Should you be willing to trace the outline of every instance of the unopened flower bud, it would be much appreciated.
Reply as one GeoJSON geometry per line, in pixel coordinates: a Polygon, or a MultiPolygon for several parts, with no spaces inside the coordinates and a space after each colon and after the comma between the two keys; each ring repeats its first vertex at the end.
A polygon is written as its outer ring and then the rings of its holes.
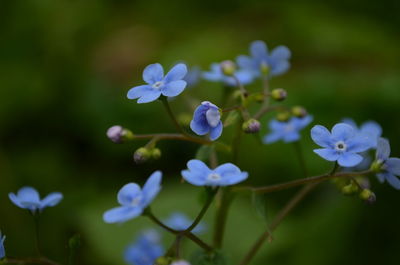
{"type": "Polygon", "coordinates": [[[151,157],[154,159],[159,159],[161,156],[161,150],[158,148],[152,148],[150,151],[151,157]]]}
{"type": "Polygon", "coordinates": [[[308,114],[305,108],[304,108],[300,106],[295,106],[292,108],[292,112],[293,116],[301,118],[306,116],[308,114]]]}
{"type": "Polygon", "coordinates": [[[287,94],[286,90],[285,90],[281,88],[278,88],[271,91],[271,98],[277,101],[283,101],[285,98],[286,100],[287,94]]]}
{"type": "Polygon", "coordinates": [[[383,163],[381,160],[377,160],[375,161],[371,164],[370,169],[376,173],[378,173],[382,171],[383,163]]]}
{"type": "Polygon", "coordinates": [[[352,183],[351,183],[347,185],[342,188],[341,191],[344,195],[353,195],[358,192],[359,188],[356,184],[352,183]]]}
{"type": "Polygon", "coordinates": [[[134,158],[135,163],[140,164],[146,162],[150,157],[151,159],[151,153],[147,148],[143,147],[142,147],[138,149],[137,149],[134,154],[133,158],[134,158]]]}
{"type": "Polygon", "coordinates": [[[254,100],[259,103],[260,103],[264,102],[265,98],[265,95],[262,93],[258,93],[260,94],[255,94],[254,96],[254,100]]]}
{"type": "Polygon", "coordinates": [[[118,125],[117,125],[110,127],[107,131],[107,136],[112,142],[117,143],[121,143],[125,141],[125,140],[132,139],[134,135],[133,134],[131,131],[118,125]]]}
{"type": "Polygon", "coordinates": [[[279,122],[280,121],[284,122],[289,120],[291,115],[290,116],[290,112],[286,111],[281,111],[283,112],[279,112],[276,116],[276,118],[279,122]]]}
{"type": "Polygon", "coordinates": [[[365,189],[361,191],[359,195],[360,199],[361,199],[367,202],[367,203],[371,203],[371,204],[375,202],[376,201],[376,197],[375,193],[368,189],[365,189]]]}
{"type": "Polygon", "coordinates": [[[220,66],[222,71],[224,75],[232,76],[235,72],[236,70],[236,66],[234,62],[229,60],[227,60],[222,62],[221,61],[220,66]]]}
{"type": "Polygon", "coordinates": [[[254,119],[249,119],[242,124],[242,128],[245,133],[255,133],[259,132],[260,128],[260,122],[258,120],[254,119]]]}

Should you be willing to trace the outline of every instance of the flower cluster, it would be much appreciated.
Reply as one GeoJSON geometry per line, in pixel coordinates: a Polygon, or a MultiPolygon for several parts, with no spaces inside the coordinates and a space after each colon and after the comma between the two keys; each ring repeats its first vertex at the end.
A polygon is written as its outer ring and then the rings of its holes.
{"type": "Polygon", "coordinates": [[[164,249],[160,243],[161,240],[160,235],[156,230],[146,230],[141,233],[138,237],[135,242],[128,246],[125,251],[124,256],[125,261],[129,264],[136,265],[151,265],[155,263],[156,259],[164,254],[164,249]]]}

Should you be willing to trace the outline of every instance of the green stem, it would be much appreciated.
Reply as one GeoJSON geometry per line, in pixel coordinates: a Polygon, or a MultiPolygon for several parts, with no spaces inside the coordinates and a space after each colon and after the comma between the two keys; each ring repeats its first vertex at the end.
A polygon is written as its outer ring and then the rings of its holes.
{"type": "Polygon", "coordinates": [[[167,97],[161,97],[160,99],[164,106],[167,111],[168,114],[172,120],[176,128],[181,134],[186,135],[188,134],[182,129],[182,128],[175,117],[175,116],[172,111],[169,104],[167,97]]]}
{"type": "Polygon", "coordinates": [[[214,198],[216,193],[218,192],[218,188],[214,189],[211,194],[209,194],[206,202],[201,210],[198,215],[193,222],[185,231],[185,233],[190,232],[197,226],[209,208],[214,198]]]}
{"type": "Polygon", "coordinates": [[[9,257],[0,262],[0,264],[34,264],[53,265],[60,265],[60,264],[56,262],[44,257],[36,258],[15,258],[9,257]]]}
{"type": "Polygon", "coordinates": [[[269,105],[270,101],[269,96],[269,83],[268,76],[264,76],[263,81],[263,87],[264,101],[261,107],[257,113],[254,116],[255,119],[258,119],[265,113],[269,110],[269,105]]]}
{"type": "Polygon", "coordinates": [[[303,172],[304,177],[308,178],[308,172],[306,164],[302,150],[301,143],[298,141],[297,141],[293,143],[295,150],[297,156],[302,170],[303,172]]]}
{"type": "Polygon", "coordinates": [[[213,246],[218,249],[222,248],[224,235],[226,226],[227,218],[227,217],[232,200],[232,196],[231,191],[227,188],[220,190],[220,195],[219,206],[218,206],[215,219],[214,230],[213,246]]]}
{"type": "Polygon", "coordinates": [[[134,135],[134,139],[148,139],[157,138],[157,140],[161,140],[170,139],[175,140],[188,141],[196,143],[203,145],[210,145],[214,143],[211,141],[200,138],[182,134],[173,134],[161,133],[159,134],[148,134],[134,135]]]}
{"type": "Polygon", "coordinates": [[[33,216],[34,221],[35,239],[35,245],[37,253],[39,257],[42,256],[40,248],[40,244],[39,227],[39,215],[38,213],[34,213],[33,216]]]}

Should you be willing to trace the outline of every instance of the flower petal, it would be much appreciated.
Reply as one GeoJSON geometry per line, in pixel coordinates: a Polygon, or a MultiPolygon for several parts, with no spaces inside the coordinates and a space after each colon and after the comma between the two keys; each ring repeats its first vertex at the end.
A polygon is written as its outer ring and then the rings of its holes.
{"type": "Polygon", "coordinates": [[[371,136],[377,137],[377,138],[381,136],[382,132],[382,128],[377,122],[373,121],[368,121],[364,123],[363,123],[360,129],[361,132],[367,134],[371,136]]]}
{"type": "Polygon", "coordinates": [[[176,65],[166,74],[166,75],[164,79],[165,82],[167,83],[175,81],[182,80],[185,76],[187,73],[187,68],[185,64],[181,63],[176,65]]]}
{"type": "Polygon", "coordinates": [[[220,122],[221,115],[219,110],[215,108],[209,108],[206,112],[205,114],[207,122],[212,128],[216,127],[220,122]]]}
{"type": "Polygon", "coordinates": [[[223,125],[221,121],[220,121],[216,127],[214,128],[210,128],[210,140],[213,141],[220,137],[222,133],[223,127],[223,125]]]}
{"type": "Polygon", "coordinates": [[[179,95],[185,88],[187,84],[186,81],[182,80],[176,80],[178,81],[174,81],[167,83],[161,91],[161,93],[165,96],[170,97],[174,97],[179,95]]]}
{"type": "Polygon", "coordinates": [[[138,99],[137,103],[146,103],[151,102],[159,98],[161,94],[161,92],[156,90],[151,90],[147,92],[138,99]]]}
{"type": "Polygon", "coordinates": [[[147,85],[140,85],[142,86],[137,86],[130,89],[127,94],[127,98],[130,99],[135,99],[140,97],[146,94],[148,91],[152,91],[153,90],[151,86],[147,85]]]}
{"type": "Polygon", "coordinates": [[[399,176],[400,176],[400,158],[390,158],[386,161],[387,171],[388,171],[393,174],[399,176]]]}
{"type": "Polygon", "coordinates": [[[142,189],[143,199],[143,207],[147,207],[154,199],[161,189],[161,185],[162,175],[161,171],[155,171],[149,178],[146,182],[142,189]]]}
{"type": "Polygon", "coordinates": [[[369,149],[373,146],[374,141],[370,141],[372,140],[367,136],[363,134],[358,134],[352,138],[347,140],[346,145],[347,143],[347,149],[349,152],[356,153],[363,152],[369,149]]]}
{"type": "Polygon", "coordinates": [[[46,207],[52,207],[57,205],[63,198],[63,197],[62,193],[58,192],[55,192],[48,194],[41,202],[40,208],[42,209],[46,207]]]}
{"type": "Polygon", "coordinates": [[[270,76],[275,76],[283,74],[287,72],[290,68],[290,63],[287,61],[282,61],[275,63],[271,68],[270,76]]]}
{"type": "Polygon", "coordinates": [[[188,170],[185,170],[181,171],[181,173],[184,179],[188,182],[192,184],[192,185],[201,186],[205,185],[207,176],[212,172],[205,164],[205,163],[199,160],[190,160],[187,164],[188,170]]]}
{"type": "Polygon", "coordinates": [[[400,190],[400,182],[399,178],[392,174],[387,174],[386,177],[387,182],[393,187],[398,190],[400,190]]]}
{"type": "Polygon", "coordinates": [[[103,216],[103,220],[107,223],[120,223],[125,222],[138,216],[142,214],[143,210],[139,207],[123,206],[119,207],[117,207],[112,209],[105,212],[103,216]]]}
{"type": "Polygon", "coordinates": [[[332,128],[332,132],[331,135],[333,140],[336,141],[345,141],[355,135],[355,131],[352,126],[349,125],[344,123],[338,123],[332,128]]]}
{"type": "Polygon", "coordinates": [[[252,42],[250,46],[250,54],[255,58],[266,57],[268,54],[268,50],[267,45],[262,41],[259,40],[252,42]]]}
{"type": "Polygon", "coordinates": [[[379,138],[378,141],[376,155],[376,159],[378,159],[384,161],[388,159],[390,155],[391,149],[390,150],[390,145],[388,140],[384,138],[379,138]]]}
{"type": "Polygon", "coordinates": [[[311,130],[311,137],[314,142],[320,146],[323,147],[327,148],[331,146],[331,135],[327,128],[323,126],[319,125],[315,125],[311,130]]]}
{"type": "Polygon", "coordinates": [[[342,118],[342,123],[343,123],[347,124],[351,126],[356,130],[358,130],[358,129],[357,125],[353,119],[349,118],[344,118],[343,120],[342,118]]]}
{"type": "Polygon", "coordinates": [[[291,55],[291,51],[285,46],[281,45],[276,47],[271,51],[270,56],[272,59],[277,61],[282,60],[286,60],[290,59],[291,55]]]}
{"type": "Polygon", "coordinates": [[[299,140],[301,136],[299,132],[297,131],[292,131],[285,133],[283,136],[283,141],[287,143],[294,142],[299,140]]]}
{"type": "Polygon", "coordinates": [[[241,55],[239,56],[238,56],[236,60],[239,67],[248,70],[254,70],[254,65],[253,61],[249,56],[241,55]]]}
{"type": "Polygon", "coordinates": [[[379,182],[382,183],[385,181],[387,173],[380,173],[376,174],[377,177],[379,182]]]}
{"type": "Polygon", "coordinates": [[[193,118],[192,122],[191,120],[190,127],[194,133],[195,132],[198,135],[204,135],[208,133],[210,131],[210,127],[207,122],[205,118],[205,117],[201,120],[195,121],[193,118]]]}
{"type": "Polygon", "coordinates": [[[334,161],[338,160],[339,156],[340,156],[335,150],[328,148],[324,148],[322,149],[314,149],[314,152],[326,160],[330,161],[334,161]]]}
{"type": "Polygon", "coordinates": [[[358,165],[363,159],[363,157],[361,155],[348,152],[341,154],[338,160],[338,164],[343,167],[352,167],[358,165]]]}
{"type": "Polygon", "coordinates": [[[142,194],[140,187],[135,183],[129,183],[125,185],[118,191],[117,198],[118,202],[122,205],[126,205],[127,206],[131,204],[134,199],[142,194]]]}
{"type": "Polygon", "coordinates": [[[147,83],[151,85],[159,81],[163,81],[162,80],[164,76],[163,67],[158,63],[154,63],[156,64],[151,64],[146,67],[143,72],[143,80],[147,83]]]}
{"type": "Polygon", "coordinates": [[[284,136],[281,133],[277,132],[273,132],[264,136],[263,141],[266,144],[273,143],[281,139],[284,136]]]}

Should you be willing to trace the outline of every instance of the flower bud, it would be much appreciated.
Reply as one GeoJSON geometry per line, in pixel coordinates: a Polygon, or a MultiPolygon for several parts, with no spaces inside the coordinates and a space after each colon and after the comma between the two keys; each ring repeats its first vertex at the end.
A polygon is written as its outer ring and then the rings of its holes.
{"type": "Polygon", "coordinates": [[[300,106],[295,106],[292,108],[292,112],[293,116],[301,118],[306,116],[308,114],[305,108],[304,108],[300,106]]]}
{"type": "Polygon", "coordinates": [[[381,160],[377,160],[375,161],[371,164],[370,168],[373,172],[378,173],[382,171],[383,163],[381,160]]]}
{"type": "Polygon", "coordinates": [[[224,75],[231,76],[235,73],[236,69],[236,66],[234,62],[230,60],[226,60],[222,62],[221,61],[220,66],[222,71],[224,75]]]}
{"type": "Polygon", "coordinates": [[[151,152],[147,149],[148,148],[142,147],[138,149],[137,149],[134,154],[133,158],[135,162],[135,163],[140,164],[145,162],[148,161],[149,158],[151,158],[151,152]]]}
{"type": "Polygon", "coordinates": [[[263,93],[259,93],[254,95],[254,100],[259,103],[260,103],[264,102],[265,98],[265,95],[263,93]]]}
{"type": "Polygon", "coordinates": [[[376,201],[376,197],[375,193],[368,189],[365,189],[361,191],[359,195],[360,199],[361,199],[367,202],[368,203],[372,204],[373,203],[376,201]]]}
{"type": "Polygon", "coordinates": [[[152,148],[150,151],[151,158],[155,159],[159,159],[161,156],[161,150],[158,148],[152,148]]]}
{"type": "Polygon", "coordinates": [[[117,143],[121,143],[134,137],[133,133],[129,130],[118,125],[117,125],[110,127],[107,131],[107,136],[112,142],[117,143]]]}
{"type": "Polygon", "coordinates": [[[355,183],[351,182],[351,183],[345,186],[341,189],[341,192],[345,195],[353,195],[358,192],[359,188],[355,183]]]}
{"type": "Polygon", "coordinates": [[[254,119],[250,119],[246,121],[242,124],[242,130],[246,133],[255,133],[259,132],[260,128],[260,122],[258,120],[254,119]]]}
{"type": "Polygon", "coordinates": [[[286,100],[287,94],[286,90],[285,90],[281,88],[278,88],[271,91],[271,98],[277,101],[283,101],[285,98],[286,100]]]}
{"type": "Polygon", "coordinates": [[[280,112],[276,115],[276,119],[279,121],[284,122],[289,120],[291,115],[290,116],[290,112],[286,111],[282,111],[280,112]]]}

